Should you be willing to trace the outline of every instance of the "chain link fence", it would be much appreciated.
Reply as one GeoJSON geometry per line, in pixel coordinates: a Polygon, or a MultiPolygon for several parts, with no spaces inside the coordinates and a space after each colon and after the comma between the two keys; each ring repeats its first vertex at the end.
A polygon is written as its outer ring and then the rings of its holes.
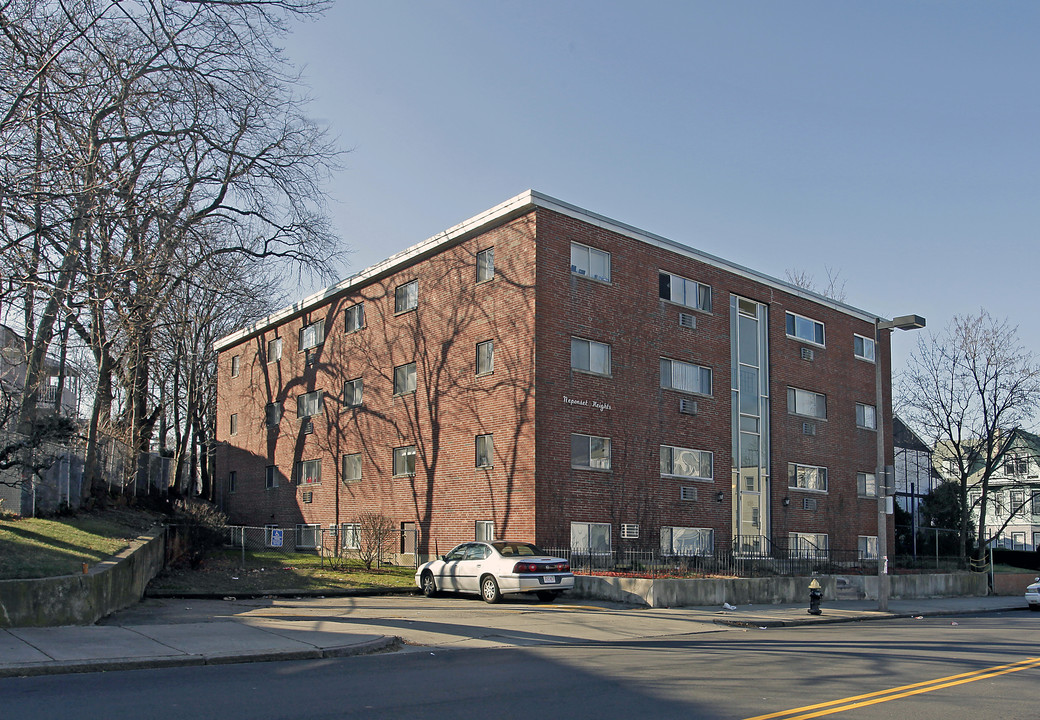
{"type": "Polygon", "coordinates": [[[269,557],[284,561],[294,559],[317,559],[320,565],[335,568],[350,560],[358,560],[370,567],[388,565],[417,567],[416,530],[408,528],[371,527],[356,523],[348,523],[336,527],[302,524],[291,527],[264,527],[230,526],[225,529],[224,547],[241,551],[242,567],[262,566],[269,557]]]}

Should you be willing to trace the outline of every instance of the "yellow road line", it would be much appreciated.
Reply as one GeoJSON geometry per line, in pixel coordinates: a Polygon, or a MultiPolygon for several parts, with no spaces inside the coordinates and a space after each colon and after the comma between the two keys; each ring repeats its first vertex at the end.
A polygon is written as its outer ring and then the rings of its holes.
{"type": "Polygon", "coordinates": [[[748,718],[744,720],[772,720],[782,718],[786,720],[806,720],[915,695],[1018,671],[1040,667],[1040,658],[1030,658],[1021,661],[932,680],[808,706],[748,718]]]}

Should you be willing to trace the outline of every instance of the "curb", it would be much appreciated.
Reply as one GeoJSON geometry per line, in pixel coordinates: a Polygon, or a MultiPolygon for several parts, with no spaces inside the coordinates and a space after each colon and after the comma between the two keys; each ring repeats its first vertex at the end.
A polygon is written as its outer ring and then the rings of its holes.
{"type": "Polygon", "coordinates": [[[275,598],[309,598],[316,599],[328,597],[366,597],[396,595],[413,595],[421,592],[416,587],[403,587],[397,588],[381,587],[368,589],[338,589],[334,588],[318,590],[308,589],[295,589],[252,591],[203,592],[157,589],[146,589],[143,597],[151,599],[190,599],[194,600],[205,599],[215,600],[275,598]]]}
{"type": "Polygon", "coordinates": [[[352,645],[320,649],[279,651],[206,656],[198,655],[165,656],[104,660],[51,661],[18,665],[0,665],[0,678],[133,670],[246,663],[335,658],[364,655],[395,651],[403,645],[403,640],[397,636],[385,636],[376,639],[352,645]]]}
{"type": "Polygon", "coordinates": [[[996,608],[958,609],[942,609],[929,611],[893,613],[889,612],[869,611],[873,613],[854,616],[829,616],[823,615],[814,617],[768,620],[770,619],[753,620],[717,618],[713,620],[714,624],[731,627],[750,628],[802,627],[820,624],[831,624],[874,621],[878,620],[905,619],[925,617],[959,616],[957,615],[1021,611],[1028,608],[1014,606],[996,608]]]}

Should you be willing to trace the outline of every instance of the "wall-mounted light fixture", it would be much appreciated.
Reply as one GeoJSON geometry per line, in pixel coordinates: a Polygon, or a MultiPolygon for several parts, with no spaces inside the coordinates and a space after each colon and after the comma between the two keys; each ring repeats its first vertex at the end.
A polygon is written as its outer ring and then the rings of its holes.
{"type": "Polygon", "coordinates": [[[790,498],[785,496],[782,500],[782,505],[787,508],[790,504],[790,498]]]}
{"type": "Polygon", "coordinates": [[[721,491],[719,491],[716,496],[716,498],[717,502],[722,503],[724,500],[724,493],[721,491]]]}

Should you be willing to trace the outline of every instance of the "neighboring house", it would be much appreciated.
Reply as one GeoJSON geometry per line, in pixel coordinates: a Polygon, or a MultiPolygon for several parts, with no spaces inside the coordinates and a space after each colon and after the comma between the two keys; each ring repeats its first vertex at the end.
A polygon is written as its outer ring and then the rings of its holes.
{"type": "Polygon", "coordinates": [[[627,547],[671,554],[708,554],[719,548],[746,554],[790,549],[817,555],[841,551],[867,558],[877,557],[876,432],[891,426],[889,331],[875,348],[874,315],[684,245],[529,191],[218,341],[217,463],[221,503],[234,523],[268,526],[271,539],[294,527],[297,544],[313,543],[317,529],[337,529],[348,546],[361,512],[379,512],[393,519],[410,541],[400,551],[434,556],[465,540],[506,537],[597,554],[627,547]],[[881,361],[884,404],[876,408],[875,361],[881,361]]]}
{"type": "Polygon", "coordinates": [[[944,479],[933,467],[933,451],[897,416],[893,416],[893,442],[895,450],[894,478],[895,500],[899,507],[911,514],[916,528],[920,526],[920,501],[932,492],[944,479]]]}
{"type": "MultiPolygon", "coordinates": [[[[16,467],[2,472],[1,478],[6,484],[0,484],[0,498],[3,510],[22,515],[33,515],[38,512],[55,510],[63,504],[75,505],[79,503],[82,460],[66,447],[48,446],[37,452],[51,454],[58,459],[41,481],[38,477],[25,482],[16,467]]],[[[24,338],[9,327],[0,324],[0,378],[6,402],[0,430],[0,443],[8,444],[17,438],[15,426],[18,410],[25,384],[27,356],[24,338]]],[[[57,412],[70,417],[78,417],[79,391],[79,373],[69,368],[62,368],[57,359],[47,356],[45,360],[45,371],[39,398],[39,412],[57,412]]]]}

